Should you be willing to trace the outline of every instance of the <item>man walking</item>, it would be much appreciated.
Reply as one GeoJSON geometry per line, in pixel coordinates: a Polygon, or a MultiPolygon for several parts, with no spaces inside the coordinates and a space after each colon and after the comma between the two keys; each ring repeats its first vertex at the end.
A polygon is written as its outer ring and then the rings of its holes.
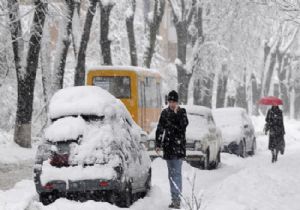
{"type": "Polygon", "coordinates": [[[170,184],[170,189],[172,198],[172,202],[168,207],[171,208],[180,209],[180,198],[182,190],[182,178],[181,174],[182,166],[182,160],[186,155],[186,140],[185,135],[188,122],[187,114],[185,109],[178,106],[178,93],[173,90],[168,95],[168,107],[162,111],[157,128],[156,133],[156,151],[158,154],[162,148],[163,152],[163,158],[166,160],[168,169],[168,176],[170,184]]]}

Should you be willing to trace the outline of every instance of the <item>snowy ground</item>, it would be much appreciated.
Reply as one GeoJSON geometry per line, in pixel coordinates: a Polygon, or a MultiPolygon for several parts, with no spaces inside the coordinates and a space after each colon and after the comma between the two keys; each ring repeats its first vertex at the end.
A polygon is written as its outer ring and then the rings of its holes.
{"type": "MultiPolygon", "coordinates": [[[[222,164],[218,170],[206,171],[195,169],[187,164],[183,164],[184,182],[184,196],[186,200],[191,201],[191,197],[192,187],[189,181],[196,175],[195,189],[195,193],[198,198],[202,198],[202,204],[201,209],[212,210],[299,210],[300,190],[300,181],[299,177],[300,171],[300,122],[290,120],[286,122],[286,151],[285,155],[279,157],[279,162],[275,164],[271,164],[271,157],[270,153],[267,149],[267,137],[258,132],[258,151],[256,156],[243,159],[227,154],[222,154],[222,164]]],[[[0,191],[0,209],[7,210],[80,210],[78,209],[91,210],[97,209],[106,210],[120,209],[110,204],[105,203],[90,201],[82,203],[60,199],[48,206],[43,206],[37,199],[34,186],[32,180],[24,180],[17,183],[12,189],[4,191],[0,191]]],[[[169,187],[168,185],[166,163],[162,160],[158,159],[152,163],[153,171],[153,187],[151,193],[145,198],[138,201],[132,205],[131,210],[166,210],[170,200],[169,187]]],[[[259,132],[263,127],[263,123],[262,119],[254,118],[254,122],[259,132]]],[[[3,181],[1,174],[0,185],[3,181]]]]}

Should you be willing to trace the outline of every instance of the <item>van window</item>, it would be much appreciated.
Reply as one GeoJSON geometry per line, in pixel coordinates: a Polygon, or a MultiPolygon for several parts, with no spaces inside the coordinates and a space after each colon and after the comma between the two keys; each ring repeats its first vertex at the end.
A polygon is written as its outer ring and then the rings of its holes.
{"type": "Polygon", "coordinates": [[[131,87],[131,82],[130,77],[124,76],[97,76],[93,78],[93,85],[96,86],[100,87],[106,90],[116,97],[117,98],[131,98],[131,90],[130,85],[131,87]]]}

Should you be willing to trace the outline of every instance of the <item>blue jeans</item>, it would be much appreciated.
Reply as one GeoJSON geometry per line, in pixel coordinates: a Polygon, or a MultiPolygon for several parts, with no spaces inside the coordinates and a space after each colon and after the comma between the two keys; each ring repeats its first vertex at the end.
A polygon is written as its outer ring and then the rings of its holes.
{"type": "Polygon", "coordinates": [[[169,160],[166,160],[168,169],[168,176],[170,185],[170,189],[172,200],[173,201],[180,201],[180,198],[182,190],[182,177],[181,173],[182,169],[182,160],[180,159],[173,159],[169,160]]]}

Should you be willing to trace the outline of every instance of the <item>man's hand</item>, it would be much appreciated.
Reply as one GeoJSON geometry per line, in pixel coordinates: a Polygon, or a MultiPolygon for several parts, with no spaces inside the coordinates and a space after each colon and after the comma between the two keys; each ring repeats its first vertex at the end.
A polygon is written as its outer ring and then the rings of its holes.
{"type": "Polygon", "coordinates": [[[177,104],[174,110],[174,111],[177,115],[178,109],[179,111],[179,106],[177,104]]]}
{"type": "Polygon", "coordinates": [[[158,147],[155,148],[156,153],[160,156],[160,150],[162,150],[158,147]]]}

